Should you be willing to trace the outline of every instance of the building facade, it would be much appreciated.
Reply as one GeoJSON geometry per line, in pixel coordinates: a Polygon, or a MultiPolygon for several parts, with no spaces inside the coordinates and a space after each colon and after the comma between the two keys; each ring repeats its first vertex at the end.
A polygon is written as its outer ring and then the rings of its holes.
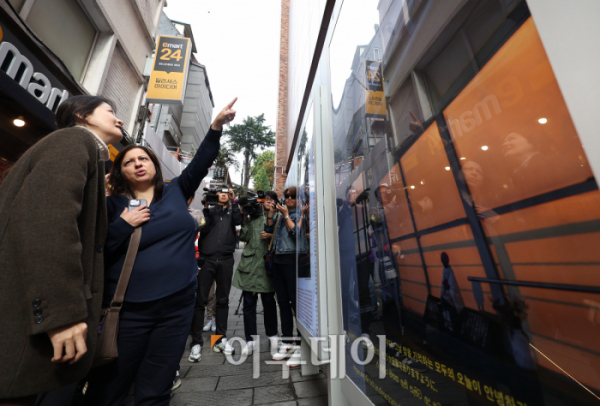
{"type": "Polygon", "coordinates": [[[192,52],[190,56],[188,77],[183,105],[169,104],[150,104],[149,109],[152,116],[150,120],[151,125],[162,139],[165,145],[170,148],[179,148],[186,153],[194,152],[198,148],[210,126],[214,104],[206,67],[198,62],[193,53],[197,52],[190,24],[173,21],[168,18],[166,14],[162,13],[158,34],[169,36],[190,38],[192,46],[192,52]]]}
{"type": "MultiPolygon", "coordinates": [[[[149,146],[157,153],[163,167],[163,175],[167,181],[178,175],[198,148],[203,140],[211,125],[214,102],[206,67],[198,62],[195,57],[196,47],[191,27],[186,23],[170,20],[166,14],[162,12],[157,35],[187,38],[191,39],[191,49],[183,104],[166,104],[152,103],[148,104],[147,117],[143,124],[143,137],[142,142],[149,146]]],[[[193,205],[201,209],[200,198],[203,189],[209,182],[215,168],[211,168],[207,177],[203,181],[197,193],[198,200],[193,205]]],[[[150,59],[144,75],[149,76],[152,59],[150,59]]]]}
{"type": "Polygon", "coordinates": [[[140,0],[121,2],[109,0],[5,0],[0,2],[2,30],[7,30],[22,48],[15,48],[6,35],[3,39],[2,70],[3,75],[1,81],[7,90],[15,80],[30,94],[17,101],[12,93],[6,91],[3,96],[9,104],[16,101],[10,114],[27,115],[24,126],[17,131],[11,128],[12,124],[3,126],[14,142],[10,145],[3,146],[1,154],[6,160],[15,161],[27,148],[54,128],[53,115],[61,101],[71,95],[82,94],[101,95],[113,101],[119,118],[124,121],[125,143],[132,141],[131,137],[137,122],[139,108],[144,92],[145,82],[143,71],[147,58],[151,56],[155,47],[155,39],[164,0],[140,0]],[[31,111],[43,110],[41,106],[47,106],[43,113],[29,115],[31,111]]]}
{"type": "MultiPolygon", "coordinates": [[[[599,149],[591,106],[598,104],[600,58],[584,50],[579,61],[572,57],[573,49],[596,50],[600,36],[595,20],[600,13],[598,2],[582,1],[565,10],[562,2],[531,0],[394,0],[290,1],[285,32],[282,26],[282,57],[287,67],[280,89],[278,139],[277,162],[286,186],[298,186],[298,204],[311,206],[307,216],[311,261],[298,261],[298,326],[304,337],[330,337],[326,352],[321,346],[312,352],[330,364],[329,405],[391,404],[440,405],[592,405],[600,399],[600,347],[597,339],[600,326],[600,256],[595,248],[600,238],[599,149]]],[[[307,351],[302,353],[308,370],[316,368],[307,351]]]]}

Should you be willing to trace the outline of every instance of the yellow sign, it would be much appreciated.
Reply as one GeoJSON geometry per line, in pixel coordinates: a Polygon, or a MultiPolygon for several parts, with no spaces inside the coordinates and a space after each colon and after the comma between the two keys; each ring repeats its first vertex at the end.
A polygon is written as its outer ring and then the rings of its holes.
{"type": "Polygon", "coordinates": [[[382,73],[382,63],[378,61],[365,60],[365,80],[366,102],[366,115],[373,117],[383,116],[384,117],[387,115],[382,73]]]}
{"type": "Polygon", "coordinates": [[[188,62],[190,58],[191,42],[189,38],[174,37],[166,36],[159,36],[157,42],[157,46],[154,58],[153,66],[148,87],[147,100],[150,103],[173,104],[182,104],[185,96],[185,90],[188,72],[188,62]]]}
{"type": "Polygon", "coordinates": [[[109,144],[108,147],[110,156],[110,160],[114,162],[114,158],[115,159],[119,152],[113,145],[109,144]]]}

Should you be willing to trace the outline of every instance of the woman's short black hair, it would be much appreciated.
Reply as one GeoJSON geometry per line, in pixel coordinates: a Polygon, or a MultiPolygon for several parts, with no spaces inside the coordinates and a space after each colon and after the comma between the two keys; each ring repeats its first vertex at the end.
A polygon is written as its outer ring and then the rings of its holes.
{"type": "Polygon", "coordinates": [[[155,153],[150,149],[144,146],[132,144],[129,144],[119,152],[114,161],[110,171],[110,195],[117,195],[121,194],[133,198],[137,198],[134,192],[126,181],[122,174],[121,169],[122,162],[127,152],[133,149],[141,149],[149,156],[155,167],[156,174],[153,180],[154,186],[154,196],[155,202],[161,201],[164,187],[162,172],[159,160],[155,153]]]}
{"type": "Polygon", "coordinates": [[[79,95],[77,96],[72,96],[61,103],[56,112],[55,119],[56,124],[59,129],[71,127],[87,123],[86,118],[88,115],[92,114],[97,107],[104,103],[108,104],[114,109],[113,102],[101,96],[79,95]]]}
{"type": "Polygon", "coordinates": [[[272,191],[266,191],[265,193],[265,197],[269,196],[272,200],[278,200],[278,198],[276,192],[272,191]]]}

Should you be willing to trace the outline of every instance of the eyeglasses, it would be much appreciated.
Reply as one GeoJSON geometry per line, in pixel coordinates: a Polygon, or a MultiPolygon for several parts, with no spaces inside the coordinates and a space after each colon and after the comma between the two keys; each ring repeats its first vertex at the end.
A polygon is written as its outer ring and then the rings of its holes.
{"type": "Polygon", "coordinates": [[[284,195],[285,197],[285,199],[290,199],[288,198],[295,199],[296,199],[296,196],[294,195],[284,195]]]}

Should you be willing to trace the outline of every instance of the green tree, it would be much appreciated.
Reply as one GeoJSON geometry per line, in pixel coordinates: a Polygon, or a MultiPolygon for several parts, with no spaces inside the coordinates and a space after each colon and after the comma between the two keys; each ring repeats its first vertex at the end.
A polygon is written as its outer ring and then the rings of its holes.
{"type": "MultiPolygon", "coordinates": [[[[251,174],[254,184],[255,190],[270,190],[270,186],[273,180],[274,165],[275,153],[271,150],[266,150],[256,157],[254,165],[251,169],[251,174]],[[264,176],[266,179],[266,181],[269,185],[269,189],[262,188],[256,189],[258,182],[258,178],[263,179],[264,176]]],[[[266,185],[263,182],[262,185],[266,185]]]]}
{"type": "Polygon", "coordinates": [[[213,164],[218,167],[229,168],[234,168],[236,171],[239,170],[239,162],[231,150],[226,147],[220,147],[218,155],[213,164]]]}
{"type": "Polygon", "coordinates": [[[264,114],[254,117],[248,117],[244,119],[242,124],[237,124],[224,131],[223,134],[229,137],[228,144],[233,152],[242,152],[244,156],[242,179],[243,192],[247,191],[251,173],[251,167],[252,161],[258,157],[258,150],[264,149],[274,146],[275,142],[275,133],[269,129],[269,126],[264,125],[265,120],[264,114]]]}
{"type": "Polygon", "coordinates": [[[265,168],[262,166],[257,170],[257,174],[253,177],[254,188],[257,192],[259,190],[266,191],[271,190],[271,186],[269,181],[267,175],[265,168]]]}
{"type": "Polygon", "coordinates": [[[274,159],[263,163],[263,166],[266,172],[267,177],[270,185],[273,189],[274,181],[274,177],[275,161],[274,159]]]}

